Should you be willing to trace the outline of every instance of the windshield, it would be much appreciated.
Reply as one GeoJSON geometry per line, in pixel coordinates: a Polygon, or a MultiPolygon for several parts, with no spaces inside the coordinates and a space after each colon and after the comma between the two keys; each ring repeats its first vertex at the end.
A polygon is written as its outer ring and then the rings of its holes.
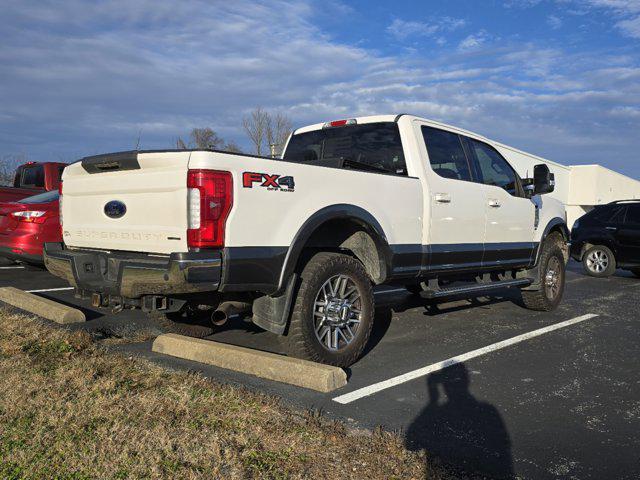
{"type": "Polygon", "coordinates": [[[283,160],[302,163],[312,163],[330,159],[350,161],[355,165],[369,166],[373,169],[401,175],[407,175],[406,166],[399,132],[397,124],[392,122],[385,122],[330,128],[293,135],[284,153],[283,160]]]}
{"type": "Polygon", "coordinates": [[[19,201],[19,203],[28,204],[48,203],[59,199],[59,193],[57,190],[47,191],[47,192],[25,198],[19,201]]]}

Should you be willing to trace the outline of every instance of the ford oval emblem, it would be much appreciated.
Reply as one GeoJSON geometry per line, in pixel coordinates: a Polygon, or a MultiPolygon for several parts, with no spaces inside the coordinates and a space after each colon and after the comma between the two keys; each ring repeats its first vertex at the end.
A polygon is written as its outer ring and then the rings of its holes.
{"type": "Polygon", "coordinates": [[[114,200],[108,202],[104,207],[104,212],[108,217],[116,219],[124,216],[126,212],[126,205],[120,201],[114,200]]]}

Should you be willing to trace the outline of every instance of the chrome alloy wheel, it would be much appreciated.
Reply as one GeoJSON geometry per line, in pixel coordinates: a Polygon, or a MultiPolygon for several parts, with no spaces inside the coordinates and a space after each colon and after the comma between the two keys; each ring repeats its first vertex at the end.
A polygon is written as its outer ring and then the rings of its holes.
{"type": "Polygon", "coordinates": [[[547,298],[552,299],[556,298],[560,290],[562,278],[561,266],[560,261],[556,256],[552,256],[549,260],[545,274],[544,285],[545,291],[547,298]]]}
{"type": "Polygon", "coordinates": [[[604,272],[608,268],[610,260],[606,252],[596,249],[591,252],[588,256],[586,260],[586,264],[588,269],[593,272],[598,274],[604,272]]]}
{"type": "Polygon", "coordinates": [[[345,275],[337,275],[332,277],[324,283],[316,295],[313,314],[313,320],[315,335],[322,346],[328,350],[335,351],[344,349],[355,339],[361,319],[362,310],[361,296],[357,286],[353,280],[345,275]]]}

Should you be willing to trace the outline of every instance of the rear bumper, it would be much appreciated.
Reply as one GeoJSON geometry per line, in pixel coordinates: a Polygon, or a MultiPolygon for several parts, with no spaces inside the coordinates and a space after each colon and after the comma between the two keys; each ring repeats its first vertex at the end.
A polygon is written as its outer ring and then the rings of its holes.
{"type": "Polygon", "coordinates": [[[220,284],[222,264],[222,257],[219,251],[176,253],[161,257],[132,253],[66,249],[62,243],[46,243],[44,249],[44,263],[50,273],[66,280],[73,286],[81,290],[130,298],[138,298],[144,295],[169,295],[213,291],[217,290],[220,284]]]}

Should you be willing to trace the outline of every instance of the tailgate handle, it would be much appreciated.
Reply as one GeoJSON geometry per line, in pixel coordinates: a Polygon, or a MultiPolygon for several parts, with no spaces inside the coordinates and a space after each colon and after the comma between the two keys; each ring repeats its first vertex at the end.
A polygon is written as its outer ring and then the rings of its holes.
{"type": "Polygon", "coordinates": [[[120,163],[118,162],[107,162],[109,163],[97,164],[95,166],[96,168],[101,171],[105,171],[116,170],[120,169],[120,163]]]}
{"type": "Polygon", "coordinates": [[[86,157],[81,160],[81,164],[85,171],[90,174],[93,174],[105,172],[127,170],[135,170],[141,168],[137,160],[138,152],[136,151],[129,151],[127,152],[123,152],[86,157]]]}

